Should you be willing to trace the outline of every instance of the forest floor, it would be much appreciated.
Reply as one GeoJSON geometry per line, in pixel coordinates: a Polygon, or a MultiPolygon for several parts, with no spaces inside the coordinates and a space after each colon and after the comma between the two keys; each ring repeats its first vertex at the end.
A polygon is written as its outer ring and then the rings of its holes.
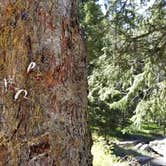
{"type": "Polygon", "coordinates": [[[116,142],[111,143],[113,144],[112,153],[121,160],[118,160],[121,162],[128,161],[128,164],[132,166],[137,165],[141,165],[141,166],[145,165],[152,166],[166,166],[166,150],[165,152],[166,146],[166,138],[161,138],[159,139],[157,138],[152,141],[146,140],[147,139],[137,138],[139,139],[131,140],[125,140],[121,141],[114,143],[116,142]]]}
{"type": "Polygon", "coordinates": [[[94,144],[92,148],[92,153],[94,156],[94,160],[93,165],[96,166],[166,166],[166,137],[161,137],[161,135],[147,135],[143,134],[143,135],[139,134],[137,135],[133,134],[129,135],[123,135],[123,136],[117,133],[118,137],[113,137],[111,138],[106,140],[105,138],[94,135],[94,144]]]}

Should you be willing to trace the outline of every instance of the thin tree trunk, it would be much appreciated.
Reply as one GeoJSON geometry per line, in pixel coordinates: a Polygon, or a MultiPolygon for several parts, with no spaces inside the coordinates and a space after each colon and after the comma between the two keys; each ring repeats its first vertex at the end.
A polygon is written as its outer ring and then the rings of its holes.
{"type": "Polygon", "coordinates": [[[77,16],[77,0],[0,0],[0,165],[18,166],[36,165],[47,166],[86,166],[91,165],[91,156],[90,152],[91,144],[91,139],[87,123],[87,93],[86,70],[86,57],[83,42],[80,36],[79,32],[77,16]]]}

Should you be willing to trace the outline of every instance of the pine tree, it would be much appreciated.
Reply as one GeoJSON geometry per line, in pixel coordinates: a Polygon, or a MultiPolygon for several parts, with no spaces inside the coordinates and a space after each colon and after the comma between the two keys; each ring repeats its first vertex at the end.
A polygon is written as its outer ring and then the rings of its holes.
{"type": "Polygon", "coordinates": [[[86,55],[83,41],[80,35],[80,31],[78,23],[78,1],[74,0],[49,0],[45,1],[21,0],[10,1],[0,1],[0,165],[48,165],[65,166],[91,165],[91,156],[90,152],[91,144],[91,140],[87,122],[87,84],[86,79],[87,75],[86,68],[86,55]]]}

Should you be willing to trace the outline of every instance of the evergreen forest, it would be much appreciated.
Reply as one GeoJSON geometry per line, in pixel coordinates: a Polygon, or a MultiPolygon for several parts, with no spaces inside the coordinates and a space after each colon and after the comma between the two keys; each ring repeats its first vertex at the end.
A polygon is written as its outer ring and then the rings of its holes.
{"type": "Polygon", "coordinates": [[[88,84],[89,86],[88,101],[89,121],[91,128],[94,144],[92,149],[94,156],[94,166],[102,166],[113,165],[116,163],[129,165],[134,156],[138,156],[138,152],[149,156],[146,150],[134,149],[134,145],[130,148],[119,147],[116,142],[124,140],[136,140],[145,143],[157,138],[163,138],[166,134],[166,0],[108,0],[103,1],[93,0],[82,0],[80,3],[80,26],[82,29],[82,35],[85,41],[88,58],[88,84]],[[119,154],[123,152],[125,154],[119,154]]]}

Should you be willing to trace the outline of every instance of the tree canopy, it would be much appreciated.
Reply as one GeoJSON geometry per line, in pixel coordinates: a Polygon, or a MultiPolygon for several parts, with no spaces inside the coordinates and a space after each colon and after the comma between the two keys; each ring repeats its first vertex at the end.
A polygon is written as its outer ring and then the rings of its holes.
{"type": "Polygon", "coordinates": [[[166,66],[166,1],[162,0],[151,1],[143,0],[139,1],[135,0],[130,1],[126,0],[113,0],[108,2],[106,10],[106,14],[103,14],[101,9],[96,1],[84,1],[81,6],[81,20],[84,31],[90,64],[90,70],[88,79],[89,83],[89,106],[92,128],[100,133],[109,134],[110,128],[114,129],[120,127],[122,131],[127,132],[132,130],[135,128],[140,128],[147,123],[154,123],[165,132],[166,122],[166,66]]]}

